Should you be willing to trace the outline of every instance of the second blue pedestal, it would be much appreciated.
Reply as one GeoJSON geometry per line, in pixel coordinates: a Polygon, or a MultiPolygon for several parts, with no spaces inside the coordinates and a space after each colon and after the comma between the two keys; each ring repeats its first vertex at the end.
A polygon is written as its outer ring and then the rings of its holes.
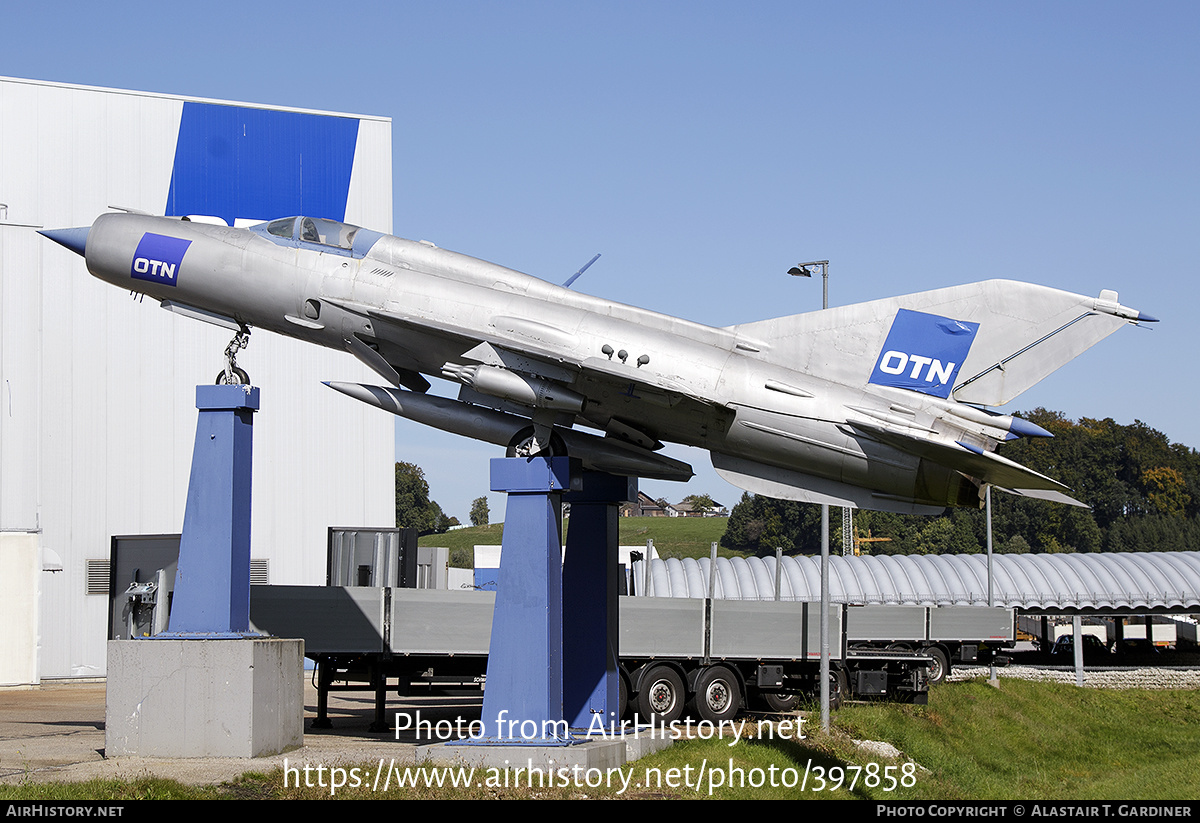
{"type": "Polygon", "coordinates": [[[491,460],[491,490],[507,492],[507,499],[501,561],[491,633],[482,719],[486,731],[482,743],[516,745],[566,745],[571,739],[563,714],[562,677],[562,626],[561,495],[571,487],[572,461],[568,458],[504,458],[491,460]]]}

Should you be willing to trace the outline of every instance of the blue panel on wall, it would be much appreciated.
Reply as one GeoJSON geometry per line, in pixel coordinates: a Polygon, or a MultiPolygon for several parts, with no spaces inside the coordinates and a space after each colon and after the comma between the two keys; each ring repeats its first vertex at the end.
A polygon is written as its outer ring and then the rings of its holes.
{"type": "Polygon", "coordinates": [[[165,215],[217,215],[232,225],[235,218],[268,219],[298,214],[344,221],[359,122],[356,118],[277,111],[208,103],[184,102],[168,199],[165,215]]]}

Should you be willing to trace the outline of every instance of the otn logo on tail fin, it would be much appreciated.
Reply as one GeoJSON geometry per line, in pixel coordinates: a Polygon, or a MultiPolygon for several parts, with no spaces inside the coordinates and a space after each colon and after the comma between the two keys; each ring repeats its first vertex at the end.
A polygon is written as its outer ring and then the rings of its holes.
{"type": "Polygon", "coordinates": [[[959,369],[969,352],[980,324],[900,308],[894,320],[868,383],[912,390],[943,398],[948,398],[959,369]]]}

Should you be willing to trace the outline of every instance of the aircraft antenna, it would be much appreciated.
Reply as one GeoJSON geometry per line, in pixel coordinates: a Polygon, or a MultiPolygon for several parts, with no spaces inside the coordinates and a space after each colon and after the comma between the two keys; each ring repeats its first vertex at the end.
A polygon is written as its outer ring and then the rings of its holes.
{"type": "Polygon", "coordinates": [[[566,288],[570,288],[573,283],[602,255],[598,253],[579,270],[564,282],[563,287],[566,288]]]}

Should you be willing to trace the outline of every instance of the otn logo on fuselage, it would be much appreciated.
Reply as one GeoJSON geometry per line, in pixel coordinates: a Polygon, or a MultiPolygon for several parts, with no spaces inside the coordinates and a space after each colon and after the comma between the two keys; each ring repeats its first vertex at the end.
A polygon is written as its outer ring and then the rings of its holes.
{"type": "Polygon", "coordinates": [[[900,309],[896,315],[869,382],[873,384],[907,389],[943,398],[948,398],[959,369],[969,353],[979,324],[905,309],[900,309]]]}
{"type": "Polygon", "coordinates": [[[131,278],[139,280],[176,286],[180,264],[192,241],[151,233],[144,234],[135,252],[131,267],[131,278]]]}

